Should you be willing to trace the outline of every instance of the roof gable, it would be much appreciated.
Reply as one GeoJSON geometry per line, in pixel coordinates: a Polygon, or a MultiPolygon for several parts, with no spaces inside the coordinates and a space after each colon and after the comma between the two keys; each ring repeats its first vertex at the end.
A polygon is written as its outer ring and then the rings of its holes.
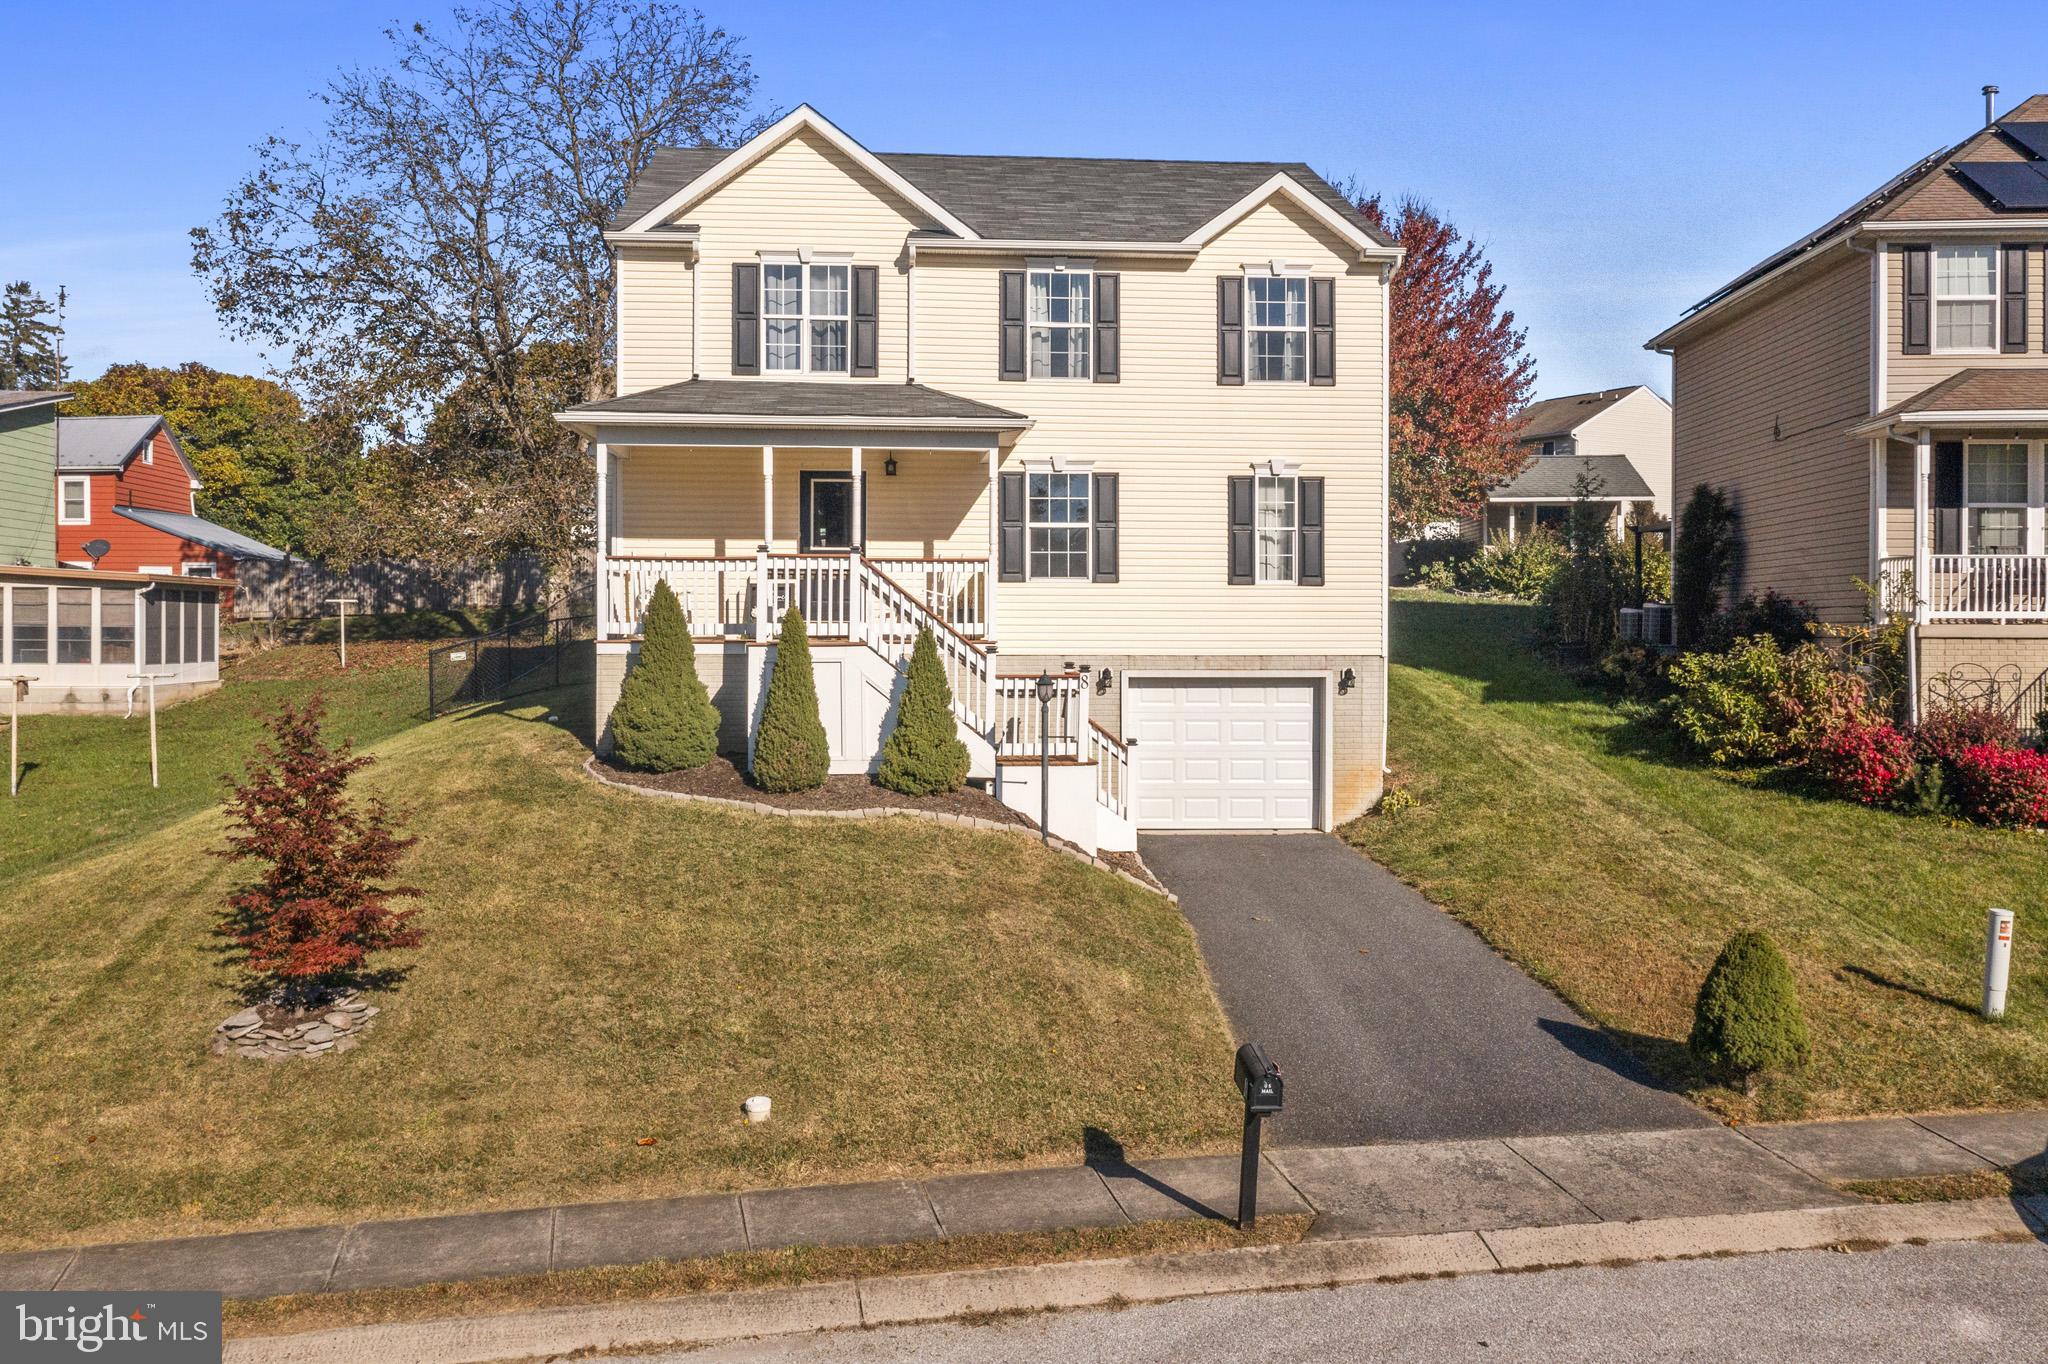
{"type": "Polygon", "coordinates": [[[1516,440],[1529,441],[1568,435],[1589,420],[1600,415],[1643,387],[1636,385],[1619,388],[1564,396],[1536,401],[1524,409],[1517,430],[1516,440]]]}

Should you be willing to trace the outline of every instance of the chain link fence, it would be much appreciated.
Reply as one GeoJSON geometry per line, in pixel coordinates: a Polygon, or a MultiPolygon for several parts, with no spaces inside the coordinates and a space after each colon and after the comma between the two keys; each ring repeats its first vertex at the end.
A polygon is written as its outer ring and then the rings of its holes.
{"type": "Polygon", "coordinates": [[[429,713],[436,716],[449,710],[592,681],[595,673],[594,616],[555,616],[539,613],[508,624],[498,630],[432,648],[428,655],[429,713]]]}

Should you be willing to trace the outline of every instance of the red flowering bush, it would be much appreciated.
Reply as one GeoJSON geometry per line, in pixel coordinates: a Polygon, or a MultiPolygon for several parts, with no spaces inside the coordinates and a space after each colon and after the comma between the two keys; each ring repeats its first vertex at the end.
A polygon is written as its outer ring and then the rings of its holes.
{"type": "Polygon", "coordinates": [[[1950,764],[1955,802],[1970,819],[1999,827],[2029,827],[2048,824],[2048,754],[1985,742],[1963,749],[1950,764]]]}
{"type": "Polygon", "coordinates": [[[1886,805],[1898,798],[1912,777],[1914,767],[1912,743],[1904,734],[1888,724],[1850,720],[1824,733],[1808,752],[1808,769],[1837,794],[1870,805],[1886,805]]]}
{"type": "Polygon", "coordinates": [[[1914,755],[1921,761],[1953,765],[1965,749],[1980,745],[2017,747],[2020,735],[2016,723],[2001,710],[1986,705],[1952,707],[1927,715],[1913,731],[1914,755]]]}

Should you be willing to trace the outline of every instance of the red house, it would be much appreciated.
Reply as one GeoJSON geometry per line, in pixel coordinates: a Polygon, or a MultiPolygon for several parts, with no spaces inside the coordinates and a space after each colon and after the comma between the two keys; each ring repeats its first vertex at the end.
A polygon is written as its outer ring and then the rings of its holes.
{"type": "Polygon", "coordinates": [[[238,562],[250,559],[283,561],[284,552],[197,516],[194,494],[201,485],[178,440],[161,416],[66,416],[58,419],[56,484],[57,560],[65,566],[122,572],[234,579],[238,562]]]}

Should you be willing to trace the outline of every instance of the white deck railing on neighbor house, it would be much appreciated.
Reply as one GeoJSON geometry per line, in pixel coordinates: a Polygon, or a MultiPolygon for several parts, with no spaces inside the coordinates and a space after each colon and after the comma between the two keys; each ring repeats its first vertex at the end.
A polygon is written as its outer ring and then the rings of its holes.
{"type": "Polygon", "coordinates": [[[1910,582],[1921,605],[1920,620],[1934,622],[2011,622],[2048,620],[2048,555],[1973,555],[1941,554],[1928,556],[1925,582],[1916,581],[1915,561],[1910,555],[1882,559],[1881,574],[1893,586],[1910,582]]]}

